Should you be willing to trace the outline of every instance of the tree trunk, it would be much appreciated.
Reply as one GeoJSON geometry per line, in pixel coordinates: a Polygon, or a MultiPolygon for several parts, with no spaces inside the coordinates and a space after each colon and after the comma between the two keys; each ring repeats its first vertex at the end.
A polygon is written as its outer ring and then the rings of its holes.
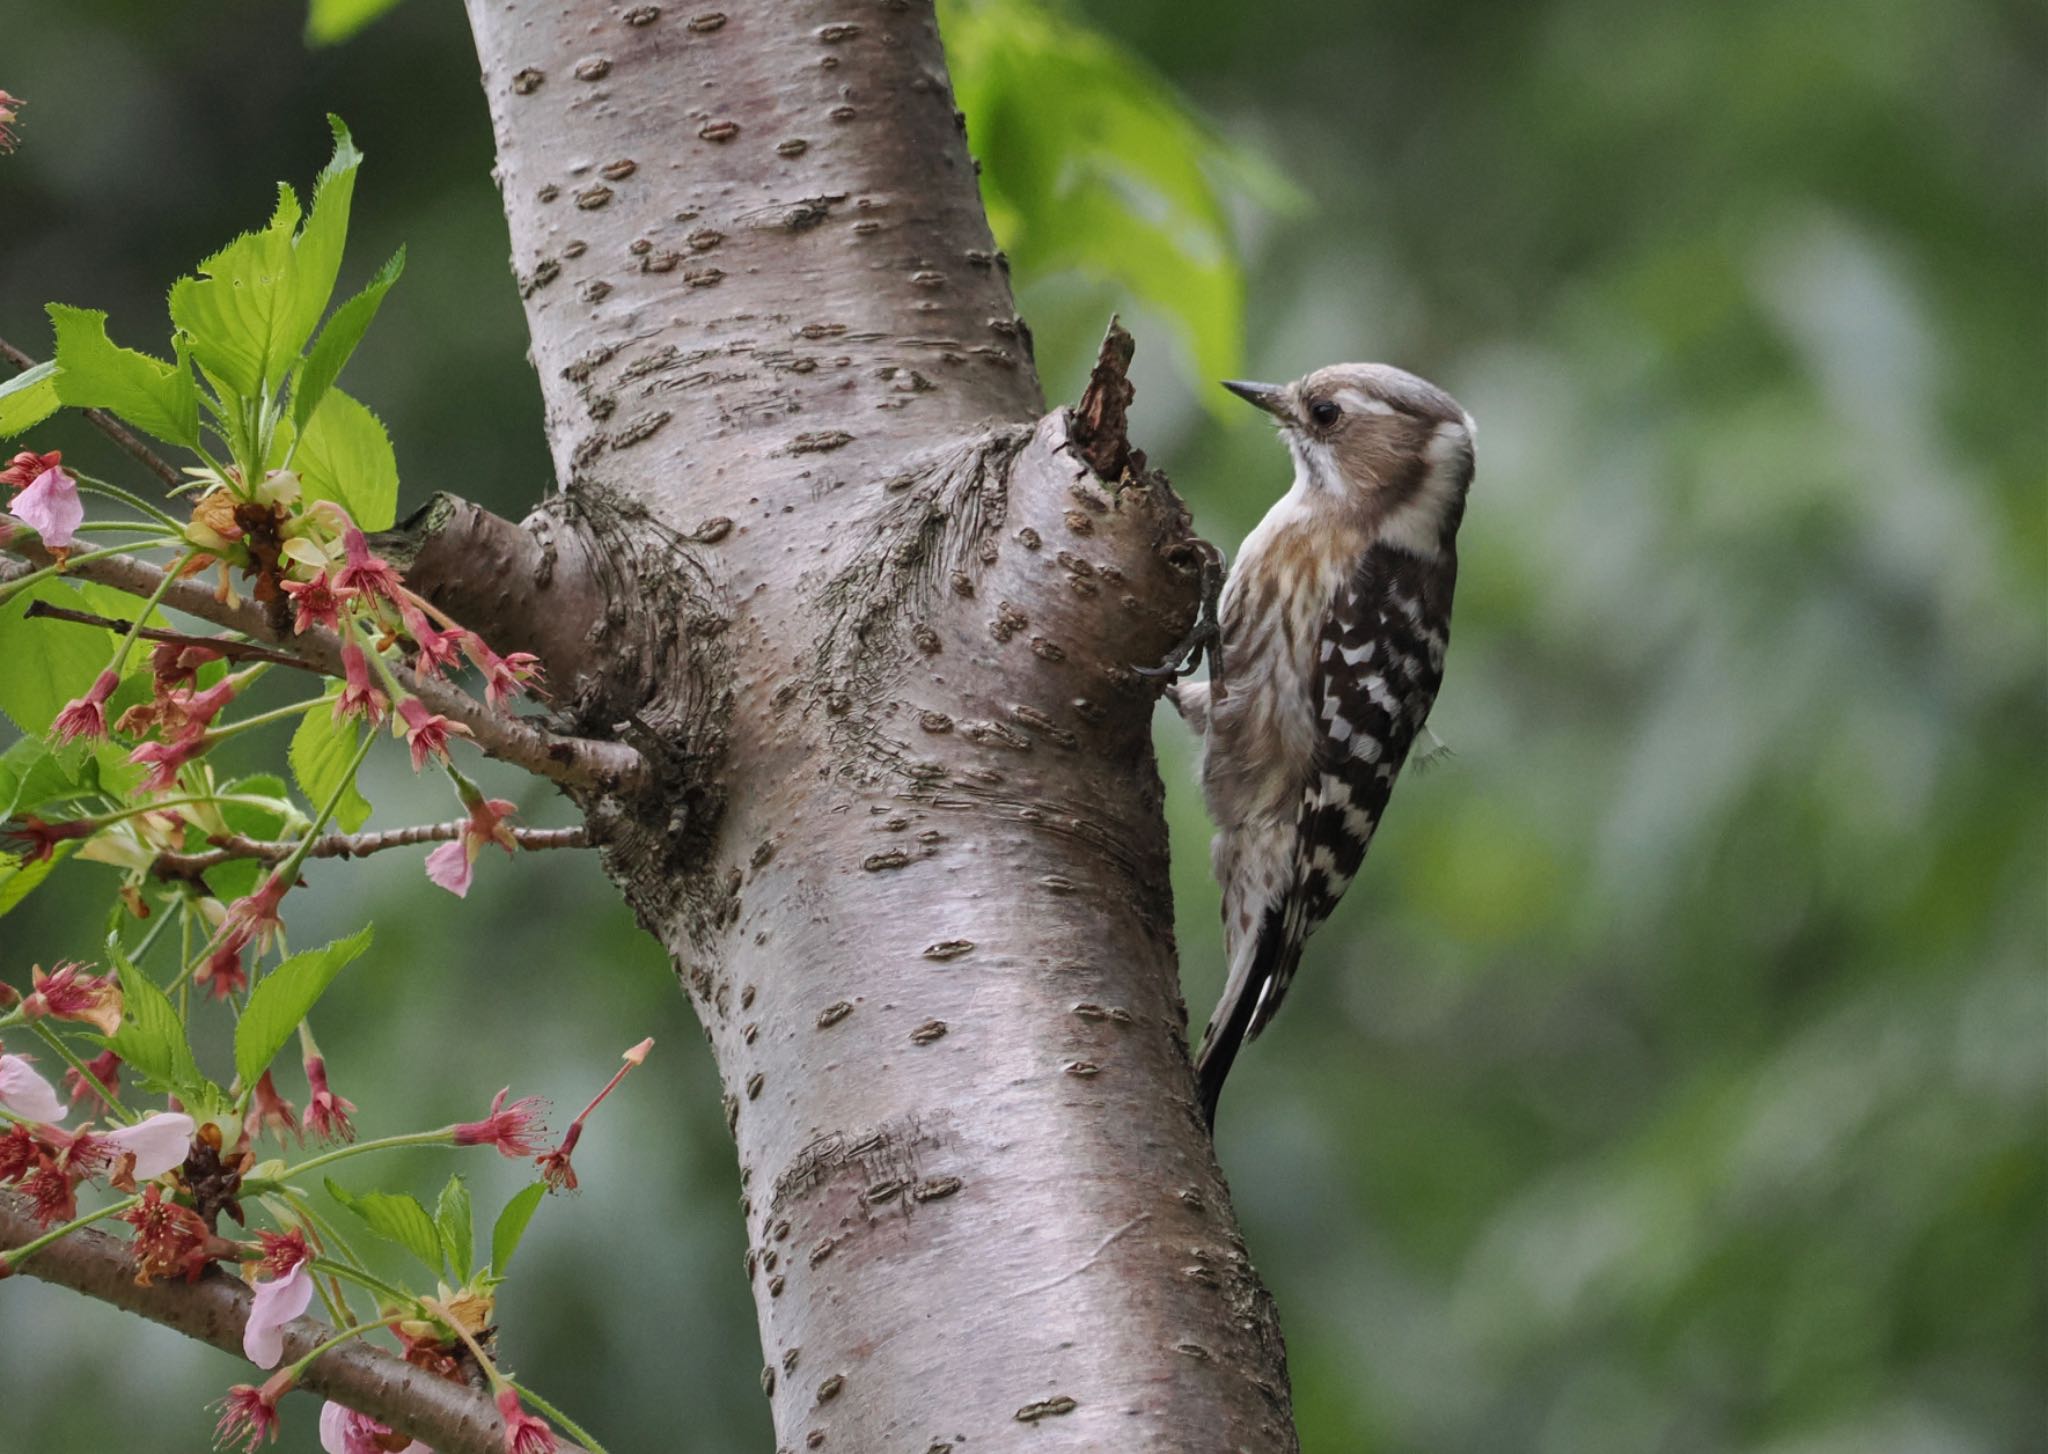
{"type": "Polygon", "coordinates": [[[1123,467],[1118,398],[1103,418],[1044,413],[1028,338],[985,221],[928,0],[736,0],[725,11],[469,0],[561,492],[531,520],[553,615],[523,634],[559,638],[572,618],[586,644],[566,697],[580,731],[629,739],[658,767],[654,792],[582,795],[614,881],[672,957],[717,1057],[739,1153],[767,1388],[783,1448],[867,1451],[1294,1449],[1279,1328],[1247,1260],[1193,1095],[1175,967],[1160,784],[1149,745],[1154,686],[1131,665],[1160,659],[1188,624],[1198,592],[1185,510],[1161,478],[1123,467]]]}

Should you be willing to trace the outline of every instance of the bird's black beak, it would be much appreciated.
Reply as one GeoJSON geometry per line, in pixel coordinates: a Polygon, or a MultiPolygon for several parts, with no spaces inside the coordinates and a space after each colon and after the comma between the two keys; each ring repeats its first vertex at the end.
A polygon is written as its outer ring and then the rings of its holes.
{"type": "Polygon", "coordinates": [[[1223,381],[1221,386],[1284,422],[1291,422],[1292,416],[1287,389],[1283,386],[1265,383],[1238,381],[1223,381]]]}

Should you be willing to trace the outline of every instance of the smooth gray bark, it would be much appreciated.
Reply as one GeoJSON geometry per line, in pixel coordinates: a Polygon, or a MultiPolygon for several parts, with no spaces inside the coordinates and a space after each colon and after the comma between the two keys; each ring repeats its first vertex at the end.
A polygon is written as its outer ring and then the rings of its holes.
{"type": "Polygon", "coordinates": [[[716,1054],[737,1142],[767,1388],[784,1449],[1293,1450],[1282,1346],[1270,1302],[1249,1266],[1193,1095],[1174,957],[1161,791],[1149,741],[1154,688],[1131,665],[1160,659],[1188,624],[1198,590],[1185,510],[1157,476],[1101,481],[1071,445],[1072,415],[1044,413],[1027,338],[984,218],[929,3],[755,0],[721,9],[469,0],[561,494],[542,506],[554,602],[585,600],[577,639],[548,653],[585,735],[621,734],[658,766],[651,793],[581,793],[615,882],[670,954],[716,1054]]]}

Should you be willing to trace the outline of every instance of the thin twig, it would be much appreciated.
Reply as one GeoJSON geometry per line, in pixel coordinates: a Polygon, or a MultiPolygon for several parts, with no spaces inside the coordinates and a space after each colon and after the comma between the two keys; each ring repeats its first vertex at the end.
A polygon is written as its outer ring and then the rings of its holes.
{"type": "MultiPolygon", "coordinates": [[[[274,865],[289,857],[298,846],[296,841],[264,840],[233,834],[209,838],[213,849],[194,853],[160,853],[152,869],[161,877],[185,878],[232,860],[251,859],[274,865]]],[[[312,858],[352,858],[396,848],[456,839],[468,825],[467,819],[358,834],[331,833],[315,840],[305,856],[312,858]]],[[[520,848],[529,851],[584,848],[592,845],[585,826],[546,829],[524,828],[511,830],[520,848]]]]}
{"type": "MultiPolygon", "coordinates": [[[[177,467],[157,454],[113,416],[99,409],[87,408],[82,411],[86,420],[156,475],[167,485],[174,488],[189,483],[177,467]]],[[[38,361],[0,337],[0,354],[23,370],[37,366],[38,361]]]]}
{"type": "MultiPolygon", "coordinates": [[[[266,662],[320,674],[317,668],[297,656],[248,643],[195,635],[157,628],[143,627],[137,633],[141,638],[157,642],[202,647],[218,652],[222,658],[238,661],[266,662]]],[[[43,618],[102,627],[126,633],[134,622],[51,605],[39,599],[32,600],[24,614],[26,619],[43,618]]]]}
{"type": "MultiPolygon", "coordinates": [[[[441,680],[423,678],[401,666],[394,671],[401,684],[434,711],[467,728],[476,746],[486,754],[563,785],[626,792],[644,788],[652,775],[644,755],[624,743],[558,735],[490,706],[441,680]]],[[[287,652],[329,676],[343,677],[342,642],[333,632],[316,628],[297,635],[283,635],[254,601],[223,602],[197,578],[173,581],[162,596],[162,605],[242,633],[287,652]]],[[[119,555],[77,563],[65,572],[147,599],[163,584],[165,570],[133,556],[119,555]]],[[[55,560],[36,540],[16,537],[0,547],[42,568],[55,560]]]]}

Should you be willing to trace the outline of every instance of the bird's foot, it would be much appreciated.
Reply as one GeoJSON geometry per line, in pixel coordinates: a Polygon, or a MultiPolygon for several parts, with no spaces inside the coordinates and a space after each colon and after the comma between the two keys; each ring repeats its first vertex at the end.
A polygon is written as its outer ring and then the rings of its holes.
{"type": "Polygon", "coordinates": [[[1141,675],[1175,681],[1196,671],[1205,655],[1209,663],[1212,695],[1220,697],[1226,694],[1220,618],[1220,599],[1226,574],[1223,556],[1215,546],[1198,538],[1186,542],[1185,548],[1199,558],[1201,596],[1196,617],[1187,633],[1158,665],[1133,668],[1141,675]]]}

